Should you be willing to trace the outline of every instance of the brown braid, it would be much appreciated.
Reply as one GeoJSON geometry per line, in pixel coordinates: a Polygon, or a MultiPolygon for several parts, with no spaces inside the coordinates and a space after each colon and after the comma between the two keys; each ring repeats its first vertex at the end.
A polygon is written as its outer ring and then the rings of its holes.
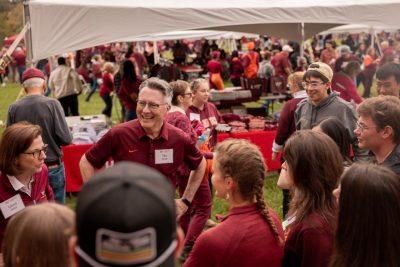
{"type": "Polygon", "coordinates": [[[263,193],[263,188],[264,187],[260,186],[255,190],[257,190],[256,195],[257,207],[261,215],[271,228],[276,238],[281,245],[283,245],[283,241],[279,234],[278,230],[275,224],[275,223],[270,215],[269,210],[264,200],[263,193]]]}
{"type": "Polygon", "coordinates": [[[246,140],[234,139],[229,139],[219,143],[215,149],[217,155],[215,159],[218,163],[221,170],[224,175],[229,176],[238,184],[239,192],[244,199],[250,200],[256,198],[256,202],[257,208],[260,214],[270,227],[280,244],[283,244],[276,226],[270,214],[267,206],[264,200],[263,192],[263,188],[266,171],[266,168],[263,157],[258,147],[246,140]],[[245,163],[245,168],[242,167],[245,163]]]}

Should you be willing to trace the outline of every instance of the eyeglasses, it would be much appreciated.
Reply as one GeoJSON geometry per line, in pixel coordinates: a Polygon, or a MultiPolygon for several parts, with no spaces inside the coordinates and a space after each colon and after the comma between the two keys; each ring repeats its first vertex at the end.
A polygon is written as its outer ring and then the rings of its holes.
{"type": "Polygon", "coordinates": [[[356,127],[362,131],[360,132],[364,132],[364,130],[373,129],[373,128],[377,128],[377,126],[368,126],[364,125],[357,121],[356,123],[356,127]]]}
{"type": "Polygon", "coordinates": [[[184,96],[188,95],[189,96],[193,96],[193,94],[194,93],[191,92],[183,94],[184,96]]]}
{"type": "Polygon", "coordinates": [[[137,100],[137,104],[142,108],[145,108],[146,106],[147,105],[149,109],[153,110],[157,110],[159,109],[161,105],[167,105],[168,103],[157,104],[157,103],[143,101],[141,100],[137,100]]]}
{"type": "Polygon", "coordinates": [[[45,155],[46,154],[48,149],[48,145],[46,144],[41,148],[43,149],[36,149],[31,152],[23,152],[23,154],[28,154],[32,155],[35,159],[39,159],[40,155],[41,157],[42,151],[45,155]]]}
{"type": "Polygon", "coordinates": [[[392,84],[390,81],[386,82],[381,81],[377,81],[377,88],[383,88],[381,87],[385,88],[389,88],[393,85],[392,84]]]}
{"type": "Polygon", "coordinates": [[[326,83],[321,82],[302,82],[303,89],[304,88],[310,88],[315,89],[319,86],[326,83]]]}

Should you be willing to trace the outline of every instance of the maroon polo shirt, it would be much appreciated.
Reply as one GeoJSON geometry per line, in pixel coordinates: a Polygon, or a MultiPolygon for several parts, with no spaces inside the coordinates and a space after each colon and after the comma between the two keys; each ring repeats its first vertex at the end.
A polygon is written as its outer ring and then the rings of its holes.
{"type": "Polygon", "coordinates": [[[85,154],[88,161],[96,168],[101,168],[110,157],[116,162],[123,161],[131,161],[144,164],[159,171],[169,178],[175,187],[176,170],[184,161],[191,170],[196,169],[201,162],[203,156],[189,136],[179,129],[171,125],[164,121],[159,137],[152,139],[148,137],[137,119],[120,124],[114,127],[105,135],[85,154]]]}
{"type": "Polygon", "coordinates": [[[201,110],[194,106],[190,106],[187,110],[186,113],[190,120],[191,121],[198,118],[199,116],[201,122],[205,128],[210,128],[211,130],[211,135],[210,143],[211,147],[215,147],[217,140],[217,133],[215,129],[216,125],[221,121],[221,117],[219,112],[214,104],[209,102],[204,105],[204,109],[202,110],[201,110]]]}

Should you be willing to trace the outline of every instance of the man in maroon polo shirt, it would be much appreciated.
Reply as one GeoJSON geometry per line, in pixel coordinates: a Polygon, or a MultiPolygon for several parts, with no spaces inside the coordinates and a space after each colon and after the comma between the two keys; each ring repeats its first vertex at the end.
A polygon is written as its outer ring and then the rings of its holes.
{"type": "Polygon", "coordinates": [[[85,183],[94,174],[95,170],[101,168],[111,156],[115,162],[124,161],[131,161],[141,163],[156,169],[170,179],[171,183],[175,186],[176,170],[184,161],[192,171],[189,178],[187,187],[181,199],[176,201],[178,215],[184,214],[189,206],[203,178],[205,170],[206,163],[201,153],[189,136],[179,129],[165,122],[164,119],[170,106],[172,94],[168,84],[164,81],[157,78],[150,78],[141,84],[138,98],[137,109],[137,119],[115,126],[86,153],[82,157],[80,163],[80,169],[85,183]]]}

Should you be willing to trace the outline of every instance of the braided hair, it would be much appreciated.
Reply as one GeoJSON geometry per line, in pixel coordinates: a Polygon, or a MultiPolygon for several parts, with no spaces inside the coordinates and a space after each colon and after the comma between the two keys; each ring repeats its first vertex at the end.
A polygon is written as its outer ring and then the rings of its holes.
{"type": "Polygon", "coordinates": [[[278,242],[283,244],[277,228],[271,216],[267,205],[265,202],[263,192],[264,181],[267,169],[262,155],[258,147],[246,140],[240,139],[227,139],[216,146],[215,151],[217,155],[216,158],[223,176],[229,176],[237,183],[240,195],[246,200],[256,200],[257,209],[262,217],[270,227],[278,242]]]}

